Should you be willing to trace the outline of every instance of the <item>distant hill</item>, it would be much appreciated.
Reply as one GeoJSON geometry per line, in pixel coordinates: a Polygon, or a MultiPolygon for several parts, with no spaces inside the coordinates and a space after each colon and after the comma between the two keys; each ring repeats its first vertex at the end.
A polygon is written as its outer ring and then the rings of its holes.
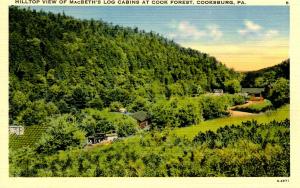
{"type": "Polygon", "coordinates": [[[157,98],[167,98],[174,95],[184,96],[196,94],[200,92],[210,91],[215,88],[224,88],[224,82],[234,79],[240,79],[241,74],[229,69],[214,58],[205,53],[190,49],[184,48],[156,33],[142,31],[137,28],[130,28],[109,24],[103,21],[87,20],[80,20],[61,14],[46,13],[28,9],[22,9],[14,6],[9,8],[9,42],[10,104],[10,120],[22,121],[26,125],[39,124],[44,117],[59,113],[75,113],[87,107],[101,109],[108,106],[115,101],[121,102],[125,106],[129,104],[139,96],[151,101],[157,98]]]}
{"type": "Polygon", "coordinates": [[[241,83],[242,86],[244,87],[262,87],[269,82],[273,82],[277,79],[281,77],[289,80],[290,74],[290,60],[288,59],[281,62],[281,63],[274,66],[265,68],[260,70],[254,71],[244,72],[245,76],[241,83]],[[265,81],[268,80],[268,82],[265,81]]]}

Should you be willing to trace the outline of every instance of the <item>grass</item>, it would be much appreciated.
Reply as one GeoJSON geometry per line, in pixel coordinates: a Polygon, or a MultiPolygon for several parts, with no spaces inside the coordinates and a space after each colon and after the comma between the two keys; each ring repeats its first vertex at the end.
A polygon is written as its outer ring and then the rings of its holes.
{"type": "Polygon", "coordinates": [[[288,118],[289,119],[290,114],[289,105],[285,105],[273,111],[270,111],[263,114],[259,114],[254,116],[234,117],[228,117],[215,119],[202,122],[197,125],[181,128],[177,128],[171,131],[176,135],[181,137],[185,136],[190,139],[193,139],[200,131],[204,132],[210,130],[215,132],[218,128],[226,126],[226,125],[239,124],[242,122],[250,120],[255,120],[259,123],[265,123],[273,121],[273,120],[280,121],[284,120],[288,118]]]}
{"type": "Polygon", "coordinates": [[[101,111],[96,110],[92,109],[86,109],[87,112],[89,112],[89,114],[97,114],[111,122],[116,122],[120,120],[124,120],[123,121],[126,119],[133,122],[138,126],[137,121],[132,117],[128,115],[123,114],[118,112],[110,112],[108,108],[106,108],[101,111]]]}

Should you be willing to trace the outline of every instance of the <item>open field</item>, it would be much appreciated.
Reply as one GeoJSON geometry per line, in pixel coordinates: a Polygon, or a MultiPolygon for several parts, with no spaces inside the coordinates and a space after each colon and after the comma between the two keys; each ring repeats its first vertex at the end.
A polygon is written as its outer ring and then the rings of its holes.
{"type": "Polygon", "coordinates": [[[185,136],[190,139],[192,139],[197,135],[199,131],[203,131],[204,132],[209,130],[214,131],[215,131],[219,128],[225,126],[225,125],[238,124],[242,122],[250,120],[255,120],[259,122],[257,123],[266,123],[274,120],[281,121],[285,119],[289,118],[290,113],[289,109],[289,105],[284,105],[286,106],[281,107],[274,111],[263,113],[265,114],[260,114],[248,116],[234,117],[228,117],[205,121],[197,125],[181,128],[177,128],[172,131],[175,135],[180,136],[185,136]]]}

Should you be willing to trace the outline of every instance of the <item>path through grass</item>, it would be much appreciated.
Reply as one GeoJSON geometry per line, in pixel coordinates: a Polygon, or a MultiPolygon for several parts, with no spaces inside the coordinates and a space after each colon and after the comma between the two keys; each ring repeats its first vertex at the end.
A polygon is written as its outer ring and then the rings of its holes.
{"type": "Polygon", "coordinates": [[[274,120],[279,121],[286,120],[284,119],[289,118],[290,114],[289,105],[286,105],[280,108],[279,108],[274,111],[266,112],[266,113],[249,116],[237,117],[228,117],[215,119],[202,122],[200,124],[182,128],[177,128],[172,131],[175,135],[180,136],[185,136],[190,139],[192,139],[201,131],[206,132],[204,131],[212,130],[210,131],[215,131],[219,128],[227,125],[238,124],[245,121],[251,120],[255,120],[259,122],[260,123],[266,123],[274,120]]]}

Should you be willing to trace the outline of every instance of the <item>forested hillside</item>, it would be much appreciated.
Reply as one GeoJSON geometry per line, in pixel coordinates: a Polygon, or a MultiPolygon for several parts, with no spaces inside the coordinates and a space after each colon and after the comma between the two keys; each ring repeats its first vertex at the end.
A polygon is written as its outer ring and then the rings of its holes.
{"type": "Polygon", "coordinates": [[[288,80],[289,80],[290,76],[290,60],[288,59],[274,66],[265,68],[260,70],[254,71],[245,72],[245,76],[241,83],[244,87],[264,87],[264,86],[269,84],[279,78],[284,78],[288,80]]]}
{"type": "Polygon", "coordinates": [[[10,80],[10,123],[15,122],[24,126],[40,124],[44,122],[46,118],[56,114],[71,113],[75,114],[86,108],[92,108],[100,110],[114,102],[126,107],[130,104],[135,103],[141,98],[151,102],[161,98],[167,99],[173,96],[190,96],[200,94],[206,91],[210,91],[215,88],[220,88],[230,91],[232,84],[240,83],[241,75],[229,69],[207,54],[184,48],[173,42],[153,32],[147,32],[134,28],[127,28],[95,20],[80,20],[61,14],[48,13],[14,7],[9,8],[9,58],[10,64],[9,68],[10,80]]]}
{"type": "Polygon", "coordinates": [[[71,177],[88,176],[244,176],[290,176],[290,155],[289,140],[290,136],[289,105],[283,105],[289,103],[289,82],[287,74],[289,62],[254,73],[239,73],[227,67],[209,55],[195,50],[184,48],[154,32],[146,32],[137,28],[127,28],[97,20],[80,20],[61,14],[46,13],[12,6],[9,10],[9,105],[10,125],[18,125],[25,126],[24,135],[10,134],[9,141],[9,176],[67,176],[71,177]],[[268,110],[250,116],[236,117],[231,114],[234,106],[244,105],[249,98],[240,92],[242,78],[244,83],[249,82],[245,87],[265,87],[268,110]],[[223,89],[226,93],[221,92],[211,93],[215,89],[223,89]]]}
{"type": "Polygon", "coordinates": [[[256,87],[263,88],[265,89],[264,96],[265,96],[272,101],[273,105],[276,107],[280,106],[285,103],[289,103],[290,97],[289,89],[290,69],[290,60],[288,59],[277,65],[256,71],[253,71],[244,73],[244,77],[242,81],[241,80],[241,85],[244,87],[256,87]]]}

